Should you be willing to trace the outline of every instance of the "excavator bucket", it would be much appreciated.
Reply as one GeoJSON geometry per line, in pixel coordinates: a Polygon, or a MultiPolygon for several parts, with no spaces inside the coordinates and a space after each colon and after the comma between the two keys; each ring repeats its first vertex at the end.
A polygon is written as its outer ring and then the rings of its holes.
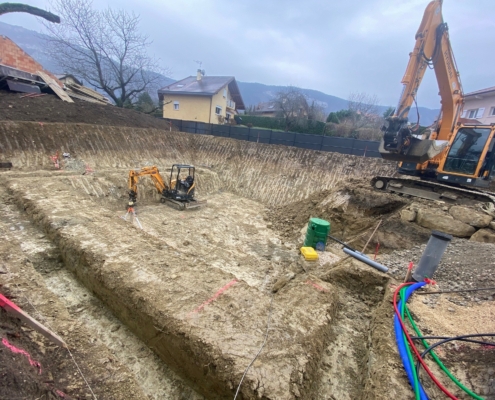
{"type": "Polygon", "coordinates": [[[446,143],[439,145],[433,140],[422,140],[414,138],[411,138],[411,144],[400,152],[392,152],[385,149],[384,143],[384,139],[381,140],[379,147],[379,151],[383,159],[400,162],[421,164],[435,157],[445,149],[446,143]]]}

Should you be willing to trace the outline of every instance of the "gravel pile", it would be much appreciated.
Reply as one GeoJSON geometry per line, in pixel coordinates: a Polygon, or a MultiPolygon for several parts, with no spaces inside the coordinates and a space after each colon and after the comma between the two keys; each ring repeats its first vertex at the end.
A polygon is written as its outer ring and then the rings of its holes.
{"type": "MultiPolygon", "coordinates": [[[[470,241],[463,239],[454,238],[449,244],[443,256],[440,264],[433,278],[439,284],[439,290],[456,290],[489,287],[495,287],[495,245],[470,241]]],[[[403,281],[410,261],[417,265],[426,246],[426,245],[415,246],[409,250],[399,250],[382,256],[381,262],[390,268],[390,273],[397,279],[403,281]]],[[[493,300],[495,296],[495,289],[475,292],[458,293],[463,299],[474,301],[493,300]]],[[[435,296],[427,296],[431,299],[435,296]]]]}

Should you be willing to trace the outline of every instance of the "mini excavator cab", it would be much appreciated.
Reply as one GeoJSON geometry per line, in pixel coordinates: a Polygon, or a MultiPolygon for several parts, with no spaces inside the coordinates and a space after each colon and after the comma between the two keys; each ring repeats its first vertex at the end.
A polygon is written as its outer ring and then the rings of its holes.
{"type": "Polygon", "coordinates": [[[170,177],[170,183],[168,193],[168,197],[175,200],[182,201],[190,201],[194,200],[195,186],[195,167],[191,165],[183,164],[174,164],[172,167],[170,177]]]}

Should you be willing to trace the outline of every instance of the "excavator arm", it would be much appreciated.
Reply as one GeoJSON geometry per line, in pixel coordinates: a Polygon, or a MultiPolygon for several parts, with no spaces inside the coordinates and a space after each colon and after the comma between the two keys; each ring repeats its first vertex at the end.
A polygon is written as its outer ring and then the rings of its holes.
{"type": "Polygon", "coordinates": [[[158,168],[155,166],[151,167],[144,167],[138,171],[134,170],[130,170],[128,179],[129,199],[129,205],[130,207],[134,206],[137,200],[137,186],[140,177],[145,176],[150,176],[153,182],[153,183],[159,194],[163,194],[164,190],[169,190],[167,185],[160,174],[158,168]]]}
{"type": "Polygon", "coordinates": [[[433,158],[444,149],[435,145],[435,140],[449,140],[460,115],[463,103],[463,94],[459,74],[457,70],[449,38],[447,24],[443,22],[442,11],[442,0],[432,0],[427,7],[416,35],[416,42],[402,81],[403,91],[394,114],[387,119],[388,125],[383,128],[385,132],[380,145],[380,152],[383,158],[396,161],[422,163],[433,158]],[[412,106],[416,101],[416,96],[425,72],[429,67],[434,69],[438,83],[442,106],[441,117],[438,130],[428,139],[422,140],[414,136],[416,131],[408,126],[408,115],[412,106]]]}

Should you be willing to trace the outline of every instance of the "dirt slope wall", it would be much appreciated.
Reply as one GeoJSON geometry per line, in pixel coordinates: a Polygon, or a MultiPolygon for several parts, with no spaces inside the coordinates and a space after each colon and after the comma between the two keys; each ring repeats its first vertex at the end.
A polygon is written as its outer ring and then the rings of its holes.
{"type": "MultiPolygon", "coordinates": [[[[1,122],[0,127],[0,146],[2,161],[11,161],[16,169],[25,170],[54,169],[50,156],[56,153],[70,152],[72,158],[81,161],[82,167],[86,164],[93,169],[126,169],[149,165],[156,165],[163,168],[169,167],[174,163],[192,163],[198,166],[207,166],[220,177],[224,190],[271,205],[283,204],[305,198],[314,192],[331,188],[338,182],[352,176],[369,177],[379,174],[393,173],[396,164],[381,160],[274,145],[269,145],[201,135],[156,130],[76,124],[18,122],[1,122]]],[[[127,173],[123,172],[123,184],[127,173]]]]}

